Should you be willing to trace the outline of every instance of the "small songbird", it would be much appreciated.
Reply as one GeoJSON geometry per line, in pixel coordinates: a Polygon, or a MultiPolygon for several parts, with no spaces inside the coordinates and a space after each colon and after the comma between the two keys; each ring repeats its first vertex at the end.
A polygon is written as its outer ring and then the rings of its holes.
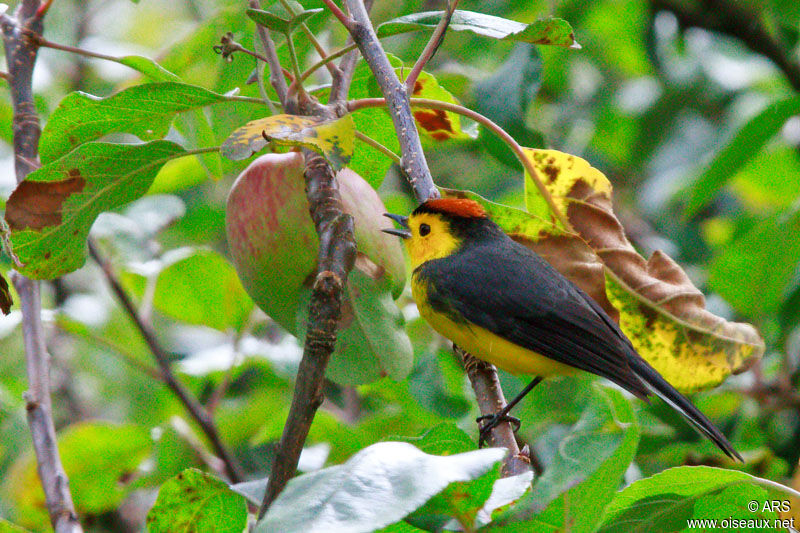
{"type": "Polygon", "coordinates": [[[490,430],[503,420],[519,421],[508,416],[509,409],[546,376],[574,373],[579,369],[605,377],[643,400],[653,393],[680,413],[728,456],[742,461],[741,457],[721,432],[686,398],[673,387],[636,352],[630,341],[617,325],[595,301],[534,252],[511,239],[490,219],[480,204],[468,199],[441,198],[429,200],[417,207],[409,217],[385,214],[403,227],[382,230],[403,238],[410,255],[412,270],[412,293],[421,314],[434,329],[474,356],[512,373],[536,376],[523,392],[498,413],[480,418],[482,443],[490,430]]]}

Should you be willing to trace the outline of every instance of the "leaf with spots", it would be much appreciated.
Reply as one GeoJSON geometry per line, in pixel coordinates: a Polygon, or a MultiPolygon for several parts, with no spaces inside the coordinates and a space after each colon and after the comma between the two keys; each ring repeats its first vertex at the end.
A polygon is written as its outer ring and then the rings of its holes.
{"type": "Polygon", "coordinates": [[[271,143],[288,146],[301,146],[318,152],[327,159],[335,170],[339,170],[347,164],[353,154],[355,139],[355,125],[350,114],[334,120],[327,120],[314,117],[289,115],[276,115],[252,121],[234,131],[222,145],[222,155],[233,160],[245,159],[258,152],[271,143]]]}
{"type": "MultiPolygon", "coordinates": [[[[419,130],[426,136],[437,141],[442,141],[450,139],[473,139],[477,137],[478,131],[476,123],[453,112],[433,109],[425,109],[412,106],[412,111],[419,130]]],[[[441,86],[433,75],[423,71],[416,81],[413,92],[412,97],[430,99],[455,104],[460,104],[453,95],[441,86]]],[[[398,76],[402,76],[405,69],[397,68],[396,72],[398,76]]]]}
{"type": "Polygon", "coordinates": [[[225,482],[211,475],[196,469],[191,468],[183,471],[162,485],[159,491],[157,500],[147,515],[147,530],[152,533],[183,531],[212,531],[220,533],[241,533],[245,528],[247,521],[247,510],[245,498],[231,490],[225,482]]]}
{"type": "Polygon", "coordinates": [[[28,175],[7,200],[5,219],[10,231],[10,241],[14,252],[24,266],[19,269],[24,275],[37,279],[52,279],[79,268],[85,261],[87,235],[95,219],[101,212],[113,209],[141,197],[146,193],[159,169],[168,161],[187,153],[179,145],[166,141],[154,141],[141,145],[97,143],[83,144],[63,157],[44,166],[28,175]]]}
{"type": "Polygon", "coordinates": [[[135,135],[144,141],[164,138],[176,114],[188,111],[212,104],[225,101],[225,97],[197,86],[173,82],[136,85],[104,99],[82,92],[71,93],[64,97],[45,125],[39,144],[40,157],[45,164],[51,162],[83,143],[96,140],[111,133],[123,132],[135,135]]]}
{"type": "MultiPolygon", "coordinates": [[[[500,40],[508,40],[543,45],[552,45],[575,48],[581,48],[575,40],[572,28],[568,22],[559,18],[549,18],[526,24],[486,14],[462,10],[455,10],[447,31],[466,31],[482,36],[500,40]]],[[[385,22],[377,28],[378,37],[384,37],[421,30],[433,31],[443,15],[443,11],[428,11],[404,16],[385,22]]]]}
{"type": "MultiPolygon", "coordinates": [[[[744,371],[764,353],[764,341],[750,324],[730,322],[709,312],[705,307],[705,298],[677,263],[661,251],[655,251],[648,260],[639,255],[627,238],[622,225],[613,211],[611,183],[603,174],[581,158],[553,150],[525,149],[538,174],[539,179],[550,194],[557,209],[565,216],[574,230],[597,254],[605,266],[607,296],[620,313],[620,325],[639,353],[646,359],[678,390],[689,392],[716,386],[731,374],[744,371]]],[[[526,202],[529,212],[560,225],[530,176],[525,174],[526,202]]]]}

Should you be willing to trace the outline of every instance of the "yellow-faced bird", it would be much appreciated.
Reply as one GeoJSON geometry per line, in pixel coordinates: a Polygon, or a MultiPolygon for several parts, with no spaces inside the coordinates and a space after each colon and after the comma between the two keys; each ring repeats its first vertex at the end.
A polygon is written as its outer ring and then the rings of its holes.
{"type": "Polygon", "coordinates": [[[418,206],[409,217],[386,214],[404,228],[383,230],[403,238],[410,255],[412,270],[412,292],[420,313],[434,329],[474,356],[512,373],[536,376],[523,392],[498,413],[479,419],[486,422],[481,429],[481,443],[492,428],[504,420],[518,421],[507,415],[510,409],[543,378],[555,374],[574,374],[578,369],[605,377],[643,400],[654,393],[680,413],[729,457],[741,460],[740,456],[721,432],[686,398],[673,387],[636,352],[630,341],[616,324],[592,298],[558,272],[536,253],[511,239],[490,219],[480,204],[468,199],[441,198],[430,200],[418,206]]]}

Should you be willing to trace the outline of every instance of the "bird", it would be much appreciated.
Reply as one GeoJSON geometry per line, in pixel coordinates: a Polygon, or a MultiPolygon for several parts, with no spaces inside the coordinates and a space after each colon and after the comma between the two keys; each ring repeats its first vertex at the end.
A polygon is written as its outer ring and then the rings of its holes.
{"type": "Polygon", "coordinates": [[[481,446],[495,425],[510,420],[518,431],[519,421],[509,415],[510,410],[544,378],[555,375],[571,375],[583,370],[607,379],[647,402],[650,395],[659,397],[677,411],[730,458],[742,461],[742,457],[725,437],[701,411],[671,385],[640,355],[613,319],[588,295],[533,251],[510,238],[490,218],[481,204],[469,198],[432,198],[421,204],[408,216],[385,213],[401,227],[381,230],[402,238],[410,255],[412,295],[421,315],[436,331],[476,357],[511,373],[535,376],[528,386],[498,413],[479,417],[481,446]]]}

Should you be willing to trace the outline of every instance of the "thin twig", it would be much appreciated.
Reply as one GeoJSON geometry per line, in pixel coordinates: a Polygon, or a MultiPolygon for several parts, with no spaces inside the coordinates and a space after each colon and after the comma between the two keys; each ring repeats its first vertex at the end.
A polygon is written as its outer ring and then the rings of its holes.
{"type": "Polygon", "coordinates": [[[355,22],[349,17],[337,6],[333,0],[322,0],[336,18],[342,23],[344,27],[351,31],[351,25],[355,22]]]}
{"type": "Polygon", "coordinates": [[[109,349],[109,353],[119,356],[121,360],[130,365],[133,369],[137,370],[150,377],[159,381],[163,381],[163,377],[158,369],[149,366],[136,358],[136,356],[121,346],[116,344],[109,340],[93,333],[80,331],[76,328],[67,320],[60,316],[58,316],[55,325],[65,333],[88,340],[97,345],[102,345],[109,349]]]}
{"type": "MultiPolygon", "coordinates": [[[[58,450],[50,396],[50,360],[46,349],[41,314],[40,283],[15,273],[11,279],[18,293],[22,315],[22,325],[27,375],[29,388],[25,395],[27,415],[36,457],[38,475],[41,482],[52,527],[58,533],[78,533],[82,531],[69,490],[69,481],[62,465],[58,450]]],[[[39,35],[43,32],[43,18],[50,6],[50,1],[41,3],[37,0],[22,0],[12,17],[3,13],[0,18],[6,61],[9,69],[8,78],[13,108],[12,123],[16,181],[21,182],[38,164],[38,142],[41,130],[32,92],[32,76],[38,50],[37,44],[28,37],[32,34],[39,35]]]]}
{"type": "Polygon", "coordinates": [[[303,72],[299,78],[300,82],[304,81],[314,72],[323,66],[329,64],[334,60],[357,48],[355,44],[353,43],[347,46],[346,46],[339,50],[327,55],[314,64],[303,72]]]}
{"type": "Polygon", "coordinates": [[[416,81],[425,66],[433,57],[444,39],[449,24],[453,14],[460,0],[452,0],[452,4],[448,1],[447,9],[443,11],[442,18],[430,38],[426,46],[414,65],[405,82],[407,93],[411,96],[414,91],[416,81]]]}
{"type": "Polygon", "coordinates": [[[48,40],[38,33],[30,32],[29,36],[38,46],[55,49],[71,53],[86,57],[101,59],[120,63],[120,58],[68,45],[53,42],[48,40]]]}
{"type": "MultiPolygon", "coordinates": [[[[336,105],[343,106],[347,98],[357,64],[361,56],[355,49],[344,57],[340,63],[339,68],[341,72],[341,76],[333,77],[330,95],[330,102],[336,105]]],[[[367,14],[372,9],[373,0],[366,0],[364,3],[367,14]]],[[[346,48],[352,46],[356,46],[350,34],[348,37],[346,48]]]]}
{"type": "Polygon", "coordinates": [[[133,321],[155,358],[165,382],[181,402],[209,440],[215,452],[225,464],[225,470],[231,482],[239,482],[243,480],[243,475],[237,461],[222,443],[213,419],[197,400],[177,378],[172,370],[168,356],[157,340],[155,334],[150,325],[142,320],[128,295],[115,275],[110,264],[100,255],[94,242],[90,239],[88,245],[90,255],[100,267],[113,292],[126,312],[133,321]]]}
{"type": "MultiPolygon", "coordinates": [[[[551,211],[567,230],[574,231],[566,216],[556,205],[550,193],[530,160],[526,155],[523,148],[502,127],[483,115],[465,107],[455,104],[436,100],[417,98],[410,98],[410,104],[416,107],[435,109],[457,113],[479,123],[495,134],[509,146],[524,168],[531,176],[540,193],[547,203],[551,211]]],[[[382,107],[386,105],[386,98],[368,98],[350,101],[347,106],[350,111],[354,111],[365,108],[382,107]]]]}
{"type": "MultiPolygon", "coordinates": [[[[266,52],[266,57],[270,72],[270,81],[280,101],[285,104],[287,99],[288,87],[282,73],[282,68],[278,58],[274,42],[271,38],[267,29],[260,24],[256,23],[257,32],[266,52]]],[[[249,6],[255,9],[260,9],[260,4],[258,0],[249,0],[249,6]]]]}
{"type": "Polygon", "coordinates": [[[6,81],[10,81],[10,74],[4,71],[0,71],[0,78],[6,80],[6,81]]]}
{"type": "MultiPolygon", "coordinates": [[[[300,26],[300,27],[306,37],[315,49],[324,62],[328,56],[327,52],[308,27],[304,21],[300,26]]],[[[325,64],[333,78],[340,74],[337,66],[329,62],[325,62],[325,64]]],[[[282,5],[292,16],[296,15],[292,6],[287,0],[279,0],[282,5]]]]}
{"type": "Polygon", "coordinates": [[[375,140],[359,131],[355,130],[355,137],[379,151],[388,157],[394,162],[399,165],[401,161],[399,156],[387,147],[375,140]]]}

